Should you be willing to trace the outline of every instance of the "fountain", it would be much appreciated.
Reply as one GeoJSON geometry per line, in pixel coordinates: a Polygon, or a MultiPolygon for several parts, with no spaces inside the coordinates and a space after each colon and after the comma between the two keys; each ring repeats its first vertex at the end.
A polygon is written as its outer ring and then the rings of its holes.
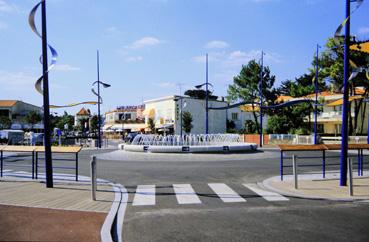
{"type": "Polygon", "coordinates": [[[200,153],[223,152],[232,152],[251,151],[257,149],[257,145],[253,143],[246,143],[241,140],[241,136],[237,134],[203,134],[173,135],[138,134],[134,139],[131,144],[123,144],[118,147],[126,151],[141,152],[164,153],[200,153]]]}

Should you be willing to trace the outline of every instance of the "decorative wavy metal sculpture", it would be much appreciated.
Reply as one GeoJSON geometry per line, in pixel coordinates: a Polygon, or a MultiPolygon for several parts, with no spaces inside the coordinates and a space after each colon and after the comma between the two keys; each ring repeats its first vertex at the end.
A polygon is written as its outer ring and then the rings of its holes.
{"type": "MultiPolygon", "coordinates": [[[[38,79],[35,84],[35,88],[37,92],[43,95],[43,91],[42,87],[43,79],[45,74],[50,72],[50,70],[54,67],[56,63],[58,58],[58,54],[57,52],[51,45],[47,44],[48,47],[51,53],[51,61],[46,72],[40,77],[38,79]]],[[[42,35],[41,34],[38,30],[35,23],[35,16],[38,9],[40,7],[44,0],[43,0],[38,3],[38,4],[34,6],[29,15],[28,21],[30,26],[32,30],[38,37],[42,39],[42,35]]],[[[86,101],[88,102],[83,102],[70,104],[66,105],[50,105],[50,108],[63,108],[76,106],[84,104],[95,105],[98,103],[94,101],[86,101]]],[[[42,59],[40,56],[40,61],[42,65],[42,59]]]]}
{"type": "MultiPolygon", "coordinates": [[[[313,103],[316,101],[309,99],[297,99],[299,100],[294,100],[283,103],[267,106],[263,106],[260,108],[265,109],[270,109],[275,108],[275,109],[287,107],[303,103],[313,103]]],[[[243,105],[249,105],[253,104],[257,107],[261,106],[259,102],[241,102],[239,103],[233,104],[228,106],[220,107],[210,107],[207,109],[212,110],[223,110],[232,108],[237,107],[243,105]]]]}
{"type": "MultiPolygon", "coordinates": [[[[339,53],[344,54],[342,46],[340,41],[342,38],[342,37],[341,33],[343,28],[347,23],[347,22],[350,18],[362,5],[364,1],[365,0],[351,0],[351,2],[355,2],[357,3],[355,8],[351,11],[350,16],[345,19],[338,27],[335,33],[333,40],[336,46],[339,53]]],[[[353,70],[350,76],[348,81],[350,81],[354,79],[359,73],[363,71],[363,68],[358,67],[354,61],[350,59],[349,61],[351,66],[353,70]]],[[[352,44],[351,46],[350,44],[350,50],[351,48],[352,44]]],[[[364,70],[368,71],[366,68],[364,70]]]]}
{"type": "Polygon", "coordinates": [[[94,84],[93,82],[91,90],[93,94],[97,96],[98,98],[98,102],[100,105],[103,104],[103,100],[101,96],[99,96],[99,94],[94,90],[94,86],[95,82],[94,84]]]}
{"type": "MultiPolygon", "coordinates": [[[[45,74],[49,72],[55,65],[57,61],[58,55],[57,51],[51,46],[52,45],[47,44],[49,49],[50,49],[52,57],[51,60],[51,62],[46,73],[45,73],[36,81],[35,86],[36,90],[42,95],[43,95],[42,84],[43,79],[45,74]]],[[[28,19],[30,27],[35,34],[42,39],[42,36],[38,30],[35,24],[35,16],[38,9],[41,5],[43,1],[43,0],[37,4],[31,11],[29,15],[29,19],[28,19]]],[[[42,60],[40,57],[40,61],[42,65],[42,60]]]]}

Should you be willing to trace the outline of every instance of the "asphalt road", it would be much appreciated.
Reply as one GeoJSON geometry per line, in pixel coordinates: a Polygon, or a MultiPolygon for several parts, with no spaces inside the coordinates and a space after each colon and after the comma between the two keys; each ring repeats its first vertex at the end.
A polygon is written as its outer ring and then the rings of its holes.
{"type": "MultiPolygon", "coordinates": [[[[82,151],[80,155],[80,174],[89,176],[89,161],[92,154],[98,153],[98,176],[124,185],[129,192],[129,202],[124,221],[123,235],[125,241],[369,241],[369,203],[349,202],[339,202],[320,200],[313,200],[288,197],[288,201],[268,201],[247,187],[242,184],[254,184],[272,176],[279,175],[279,153],[275,151],[266,151],[252,154],[220,155],[175,155],[129,154],[112,151],[98,151],[82,151]],[[179,184],[189,184],[201,203],[179,204],[174,188],[179,184]],[[237,199],[245,201],[231,202],[224,202],[212,188],[212,184],[217,184],[230,189],[234,192],[237,199]],[[137,195],[148,195],[152,200],[141,200],[151,205],[133,206],[137,195]],[[155,192],[145,191],[141,193],[135,190],[143,185],[155,185],[155,192]]],[[[309,160],[305,159],[301,162],[320,165],[320,158],[309,160]]],[[[320,167],[305,167],[302,171],[313,171],[320,172],[320,167]]],[[[300,156],[319,156],[319,153],[299,153],[300,156]]],[[[332,164],[339,162],[337,158],[330,158],[327,163],[332,164]]],[[[328,166],[328,170],[337,170],[339,166],[328,166]]],[[[337,153],[330,153],[327,155],[337,155],[337,153]]],[[[233,199],[233,195],[226,194],[233,199]]]]}

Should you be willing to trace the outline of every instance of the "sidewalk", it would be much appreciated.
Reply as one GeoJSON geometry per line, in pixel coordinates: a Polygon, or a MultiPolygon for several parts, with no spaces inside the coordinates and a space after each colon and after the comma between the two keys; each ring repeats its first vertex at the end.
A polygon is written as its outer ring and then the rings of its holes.
{"type": "Polygon", "coordinates": [[[295,189],[294,184],[293,175],[284,175],[284,181],[280,181],[280,176],[272,177],[263,181],[262,186],[268,189],[287,196],[304,198],[315,199],[323,199],[341,201],[369,201],[369,172],[364,172],[364,176],[359,177],[354,174],[353,181],[353,191],[354,196],[349,196],[349,186],[340,186],[339,173],[337,172],[330,173],[327,173],[325,179],[323,179],[321,174],[302,174],[298,176],[298,189],[295,189]]]}
{"type": "MultiPolygon", "coordinates": [[[[98,184],[97,201],[91,201],[90,183],[86,180],[81,182],[74,182],[67,179],[55,179],[54,184],[54,188],[46,188],[45,183],[41,181],[34,181],[27,178],[28,173],[17,172],[12,174],[16,176],[11,176],[0,178],[0,241],[101,241],[100,234],[101,228],[110,209],[114,200],[114,192],[109,184],[98,184]]],[[[6,175],[12,175],[8,171],[6,175]]]]}

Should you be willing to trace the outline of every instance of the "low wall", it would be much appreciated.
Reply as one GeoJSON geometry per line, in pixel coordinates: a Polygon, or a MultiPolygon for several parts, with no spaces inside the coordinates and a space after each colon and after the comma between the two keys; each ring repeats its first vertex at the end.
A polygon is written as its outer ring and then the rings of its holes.
{"type": "MultiPolygon", "coordinates": [[[[243,137],[244,142],[249,143],[256,143],[259,147],[260,143],[260,135],[258,134],[244,134],[240,136],[244,136],[243,137]]],[[[265,145],[269,144],[269,135],[265,134],[263,136],[263,144],[265,145]]]]}

